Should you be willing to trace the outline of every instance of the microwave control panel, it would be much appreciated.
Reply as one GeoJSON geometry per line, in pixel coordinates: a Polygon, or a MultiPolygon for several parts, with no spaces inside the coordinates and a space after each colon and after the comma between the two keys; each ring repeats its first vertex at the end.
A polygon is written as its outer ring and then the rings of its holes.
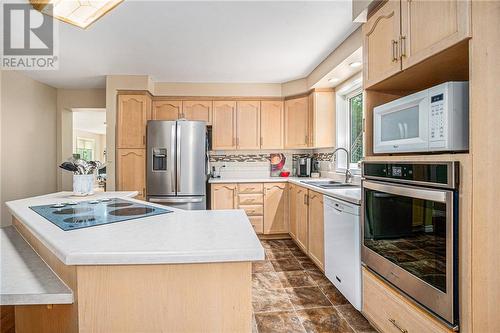
{"type": "Polygon", "coordinates": [[[445,127],[446,121],[446,112],[444,102],[444,95],[445,94],[441,93],[436,95],[431,96],[431,103],[430,126],[430,141],[441,141],[446,139],[445,127]]]}

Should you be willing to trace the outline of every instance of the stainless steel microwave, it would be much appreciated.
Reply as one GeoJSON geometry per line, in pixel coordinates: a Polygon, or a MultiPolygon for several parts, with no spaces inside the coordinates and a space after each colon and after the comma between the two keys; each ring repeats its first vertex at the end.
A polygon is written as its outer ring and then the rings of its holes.
{"type": "Polygon", "coordinates": [[[469,106],[468,81],[463,82],[447,82],[419,92],[398,99],[374,108],[373,117],[374,132],[373,145],[374,153],[434,152],[441,151],[465,151],[469,149],[469,106]]]}

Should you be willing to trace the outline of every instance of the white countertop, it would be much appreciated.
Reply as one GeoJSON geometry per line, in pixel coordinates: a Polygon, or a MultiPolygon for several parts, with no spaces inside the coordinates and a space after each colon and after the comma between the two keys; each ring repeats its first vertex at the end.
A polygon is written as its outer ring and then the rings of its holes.
{"type": "Polygon", "coordinates": [[[22,237],[13,226],[0,228],[0,243],[1,247],[0,258],[0,305],[23,305],[46,304],[69,304],[73,303],[73,293],[55,274],[22,237]]]}
{"type": "MultiPolygon", "coordinates": [[[[33,211],[28,207],[76,200],[69,192],[61,192],[48,195],[13,201],[6,203],[11,213],[19,220],[66,265],[152,264],[226,262],[264,260],[264,251],[246,215],[243,210],[213,211],[187,211],[171,208],[172,213],[68,231],[62,230],[33,211]]],[[[105,197],[131,197],[137,195],[137,192],[104,192],[78,200],[86,200],[105,197]]],[[[145,202],[127,198],[129,200],[143,203],[145,202]]],[[[166,207],[150,203],[146,203],[153,206],[166,207]]]]}
{"type": "Polygon", "coordinates": [[[263,177],[259,178],[210,178],[208,182],[212,184],[225,183],[255,183],[278,182],[287,182],[304,187],[323,194],[329,196],[352,203],[359,205],[361,204],[361,190],[360,186],[356,187],[341,187],[334,189],[325,189],[303,183],[303,181],[327,181],[333,179],[324,178],[294,177],[263,177]]]}

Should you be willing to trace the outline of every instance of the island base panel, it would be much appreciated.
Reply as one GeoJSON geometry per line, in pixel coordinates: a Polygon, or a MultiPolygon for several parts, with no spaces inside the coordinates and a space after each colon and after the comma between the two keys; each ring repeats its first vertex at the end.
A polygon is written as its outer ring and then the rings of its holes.
{"type": "Polygon", "coordinates": [[[120,332],[251,332],[251,262],[237,262],[233,263],[217,263],[162,265],[91,266],[77,266],[79,307],[79,332],[101,332],[105,333],[120,332]]]}

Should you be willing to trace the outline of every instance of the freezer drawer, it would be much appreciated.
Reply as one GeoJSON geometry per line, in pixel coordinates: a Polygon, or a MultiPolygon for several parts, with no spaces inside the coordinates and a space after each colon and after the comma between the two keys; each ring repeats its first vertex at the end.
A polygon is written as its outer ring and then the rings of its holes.
{"type": "Polygon", "coordinates": [[[148,197],[148,201],[150,202],[159,204],[175,208],[186,210],[206,210],[206,196],[193,196],[191,197],[148,197]]]}

